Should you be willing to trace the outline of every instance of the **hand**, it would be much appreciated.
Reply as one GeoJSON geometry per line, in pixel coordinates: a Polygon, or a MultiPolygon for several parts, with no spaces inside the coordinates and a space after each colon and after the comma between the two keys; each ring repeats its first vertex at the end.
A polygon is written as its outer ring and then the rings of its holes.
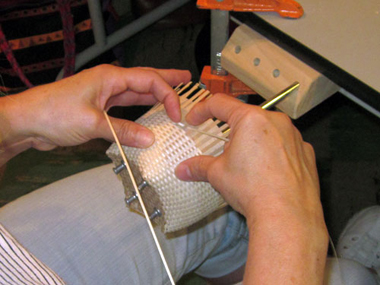
{"type": "Polygon", "coordinates": [[[177,166],[176,173],[179,178],[185,180],[209,181],[237,211],[247,216],[254,206],[261,208],[264,203],[271,202],[271,204],[265,204],[265,207],[276,207],[274,203],[278,203],[283,200],[292,204],[312,204],[319,200],[319,186],[314,153],[310,144],[304,142],[299,132],[292,124],[289,118],[283,113],[265,111],[256,106],[251,106],[219,94],[206,101],[197,105],[187,116],[187,122],[196,126],[212,116],[228,123],[231,129],[229,137],[230,141],[226,143],[224,153],[218,157],[201,156],[190,159],[177,166]]]}
{"type": "Polygon", "coordinates": [[[176,169],[176,176],[183,180],[209,181],[231,206],[246,217],[250,233],[249,254],[244,281],[248,284],[318,284],[322,281],[328,238],[319,196],[319,185],[314,152],[310,144],[304,142],[299,132],[292,124],[289,118],[283,113],[265,111],[258,107],[248,105],[222,94],[218,94],[195,106],[185,118],[190,125],[197,125],[209,118],[215,117],[227,123],[231,128],[229,139],[222,154],[218,157],[202,156],[194,157],[181,163],[176,169]]]}
{"type": "MultiPolygon", "coordinates": [[[[112,141],[113,137],[102,111],[107,110],[113,106],[146,105],[153,104],[158,101],[163,102],[169,116],[174,121],[180,121],[180,113],[178,96],[173,90],[171,86],[190,80],[190,73],[186,71],[170,70],[158,70],[147,68],[132,68],[128,69],[109,65],[101,65],[60,81],[36,87],[19,94],[1,98],[0,105],[0,113],[3,127],[1,129],[5,151],[9,153],[17,153],[31,147],[41,150],[50,150],[57,146],[70,146],[80,144],[95,138],[102,138],[112,141]]],[[[138,147],[146,147],[152,144],[154,140],[154,134],[145,127],[126,120],[111,118],[113,125],[122,144],[138,147]]]]}

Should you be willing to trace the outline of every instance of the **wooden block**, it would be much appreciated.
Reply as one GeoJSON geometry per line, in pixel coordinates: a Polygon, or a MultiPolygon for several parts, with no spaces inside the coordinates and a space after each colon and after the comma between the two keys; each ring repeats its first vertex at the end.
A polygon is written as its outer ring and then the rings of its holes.
{"type": "Polygon", "coordinates": [[[276,107],[287,114],[292,118],[298,118],[339,90],[338,86],[323,75],[301,61],[261,35],[245,25],[242,25],[235,30],[222,52],[222,57],[221,61],[222,67],[235,76],[266,99],[269,99],[284,89],[288,87],[296,81],[300,82],[300,87],[291,94],[280,103],[276,107]]]}

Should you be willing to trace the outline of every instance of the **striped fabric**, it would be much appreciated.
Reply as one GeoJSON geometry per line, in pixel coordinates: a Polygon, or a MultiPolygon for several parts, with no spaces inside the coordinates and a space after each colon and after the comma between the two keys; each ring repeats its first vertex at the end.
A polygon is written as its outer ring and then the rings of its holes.
{"type": "Polygon", "coordinates": [[[41,262],[24,248],[6,231],[4,227],[0,224],[0,284],[19,285],[23,284],[28,285],[42,285],[49,284],[49,285],[56,284],[54,285],[64,284],[63,280],[57,276],[54,272],[41,262]]]}

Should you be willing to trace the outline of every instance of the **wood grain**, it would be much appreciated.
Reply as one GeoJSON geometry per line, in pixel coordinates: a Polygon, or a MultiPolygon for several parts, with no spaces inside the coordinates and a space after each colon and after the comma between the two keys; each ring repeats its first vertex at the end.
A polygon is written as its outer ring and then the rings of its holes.
{"type": "Polygon", "coordinates": [[[245,25],[242,25],[235,30],[222,52],[222,67],[235,76],[266,99],[269,99],[279,92],[292,84],[297,80],[301,86],[280,103],[276,106],[291,117],[295,119],[301,116],[330,96],[338,91],[339,87],[327,78],[275,44],[245,25]]]}

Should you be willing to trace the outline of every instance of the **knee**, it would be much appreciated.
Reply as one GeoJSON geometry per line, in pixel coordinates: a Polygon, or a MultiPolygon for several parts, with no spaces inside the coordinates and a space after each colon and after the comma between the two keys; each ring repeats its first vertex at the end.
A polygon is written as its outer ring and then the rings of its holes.
{"type": "Polygon", "coordinates": [[[376,280],[376,274],[372,272],[367,268],[355,261],[341,258],[328,258],[326,264],[324,284],[329,285],[339,285],[343,284],[348,285],[359,285],[363,284],[368,285],[374,285],[378,284],[376,280]]]}

